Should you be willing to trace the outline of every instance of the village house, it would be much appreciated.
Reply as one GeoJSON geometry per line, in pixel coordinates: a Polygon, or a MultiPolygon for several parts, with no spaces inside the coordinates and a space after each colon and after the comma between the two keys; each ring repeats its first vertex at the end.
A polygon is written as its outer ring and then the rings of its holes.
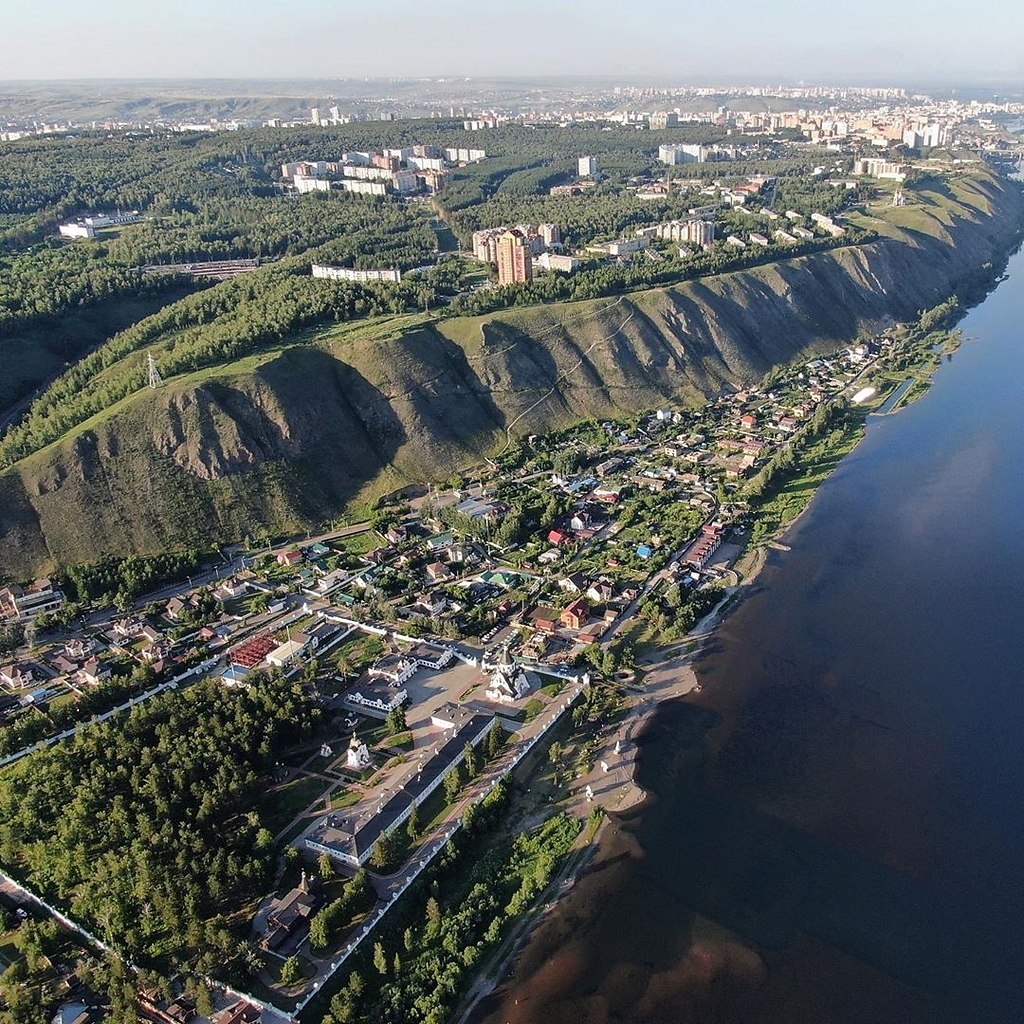
{"type": "Polygon", "coordinates": [[[432,617],[436,617],[444,612],[448,605],[448,600],[443,592],[436,590],[420,596],[413,607],[422,611],[426,614],[432,617]]]}
{"type": "Polygon", "coordinates": [[[402,525],[395,525],[388,528],[384,536],[391,545],[398,545],[406,541],[408,537],[408,531],[406,527],[402,525]]]}
{"type": "Polygon", "coordinates": [[[452,579],[454,575],[452,571],[443,563],[438,561],[430,564],[426,567],[425,572],[428,578],[435,583],[452,579]]]}
{"type": "Polygon", "coordinates": [[[584,599],[578,598],[567,605],[560,615],[561,622],[567,627],[574,630],[579,630],[585,627],[590,618],[589,607],[584,599]]]}
{"type": "Polygon", "coordinates": [[[592,526],[592,518],[589,512],[582,510],[575,513],[569,521],[569,526],[572,531],[577,532],[587,530],[592,526]]]}
{"type": "Polygon", "coordinates": [[[240,1000],[230,1006],[215,1013],[211,1020],[211,1024],[262,1024],[262,1015],[260,1009],[244,1000],[240,1000]]]}
{"type": "Polygon", "coordinates": [[[0,668],[0,684],[13,689],[19,689],[26,688],[34,684],[37,679],[31,666],[24,664],[10,664],[0,668]]]}
{"type": "Polygon", "coordinates": [[[545,632],[555,632],[558,627],[559,616],[557,611],[547,606],[537,606],[530,615],[530,622],[535,629],[545,632]]]}
{"type": "Polygon", "coordinates": [[[308,922],[322,904],[317,878],[309,878],[303,869],[299,885],[280,900],[274,901],[267,914],[266,927],[259,944],[266,950],[275,950],[282,946],[288,938],[308,926],[308,922]]]}

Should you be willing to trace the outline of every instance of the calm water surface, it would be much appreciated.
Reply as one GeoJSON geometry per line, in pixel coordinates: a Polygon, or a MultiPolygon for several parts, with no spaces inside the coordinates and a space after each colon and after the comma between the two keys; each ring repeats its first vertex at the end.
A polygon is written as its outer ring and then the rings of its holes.
{"type": "Polygon", "coordinates": [[[871,1024],[1024,1021],[1024,253],[1010,259],[1009,276],[962,324],[967,340],[925,398],[894,416],[872,418],[866,439],[822,489],[791,538],[792,552],[774,555],[750,599],[732,616],[699,668],[704,690],[698,699],[664,706],[644,735],[639,781],[653,794],[646,807],[611,828],[587,875],[528,944],[513,972],[477,1018],[491,1022],[673,1022],[871,1024]]]}

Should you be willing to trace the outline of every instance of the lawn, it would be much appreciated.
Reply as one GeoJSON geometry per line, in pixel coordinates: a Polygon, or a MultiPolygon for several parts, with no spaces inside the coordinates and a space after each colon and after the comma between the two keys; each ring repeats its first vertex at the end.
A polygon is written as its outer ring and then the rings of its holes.
{"type": "Polygon", "coordinates": [[[270,791],[266,796],[261,816],[265,827],[276,833],[287,826],[292,819],[304,810],[320,796],[324,795],[332,785],[322,779],[310,776],[299,775],[287,783],[270,791]]]}
{"type": "Polygon", "coordinates": [[[770,499],[756,509],[756,519],[751,534],[751,543],[758,544],[772,538],[781,528],[791,523],[807,507],[817,490],[841,461],[860,441],[864,432],[864,422],[858,418],[850,418],[842,427],[831,432],[799,455],[799,461],[792,475],[787,477],[778,488],[772,487],[770,499]]]}
{"type": "Polygon", "coordinates": [[[357,791],[343,788],[332,794],[330,806],[332,811],[340,810],[358,803],[361,798],[361,794],[357,791]]]}

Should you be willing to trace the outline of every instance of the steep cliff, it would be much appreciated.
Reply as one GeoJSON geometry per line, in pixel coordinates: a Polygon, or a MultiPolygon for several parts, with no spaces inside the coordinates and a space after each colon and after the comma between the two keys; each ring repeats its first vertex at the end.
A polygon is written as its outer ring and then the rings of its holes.
{"type": "Polygon", "coordinates": [[[319,523],[353,500],[412,482],[447,477],[453,470],[500,448],[507,436],[541,431],[590,416],[606,416],[673,401],[692,403],[807,352],[831,350],[865,328],[912,317],[958,290],[977,288],[1013,243],[1024,215],[1020,190],[992,176],[981,174],[922,192],[925,202],[861,219],[881,234],[877,241],[615,299],[526,308],[484,317],[423,322],[386,331],[335,331],[239,363],[177,379],[160,390],[136,395],[0,476],[0,566],[6,575],[22,578],[56,563],[237,538],[261,526],[280,532],[319,523]]]}

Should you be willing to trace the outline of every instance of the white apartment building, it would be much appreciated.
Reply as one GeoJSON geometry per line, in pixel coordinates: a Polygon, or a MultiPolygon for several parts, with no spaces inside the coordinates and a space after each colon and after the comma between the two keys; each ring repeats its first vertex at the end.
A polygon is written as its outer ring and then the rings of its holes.
{"type": "Polygon", "coordinates": [[[669,166],[695,162],[706,162],[711,154],[711,148],[697,144],[664,144],[659,146],[658,157],[659,161],[669,166]]]}
{"type": "Polygon", "coordinates": [[[397,268],[387,269],[358,269],[312,264],[312,277],[335,280],[350,281],[361,283],[378,282],[397,283],[401,281],[401,272],[397,268]]]}

